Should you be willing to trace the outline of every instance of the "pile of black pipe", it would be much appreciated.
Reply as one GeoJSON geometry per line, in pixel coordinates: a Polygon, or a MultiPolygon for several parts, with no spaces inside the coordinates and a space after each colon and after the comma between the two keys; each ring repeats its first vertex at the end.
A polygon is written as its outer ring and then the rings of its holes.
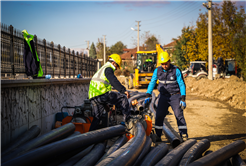
{"type": "Polygon", "coordinates": [[[35,138],[39,135],[41,130],[40,129],[37,125],[33,125],[30,129],[25,132],[25,133],[18,137],[19,138],[9,144],[6,149],[4,149],[1,153],[2,156],[12,152],[14,149],[31,140],[35,138]]]}
{"type": "Polygon", "coordinates": [[[62,126],[49,132],[34,139],[26,143],[21,146],[17,147],[14,151],[6,155],[1,158],[2,163],[8,161],[29,151],[33,149],[47,144],[61,139],[66,137],[74,132],[75,128],[75,125],[71,123],[69,123],[67,124],[62,126]]]}
{"type": "Polygon", "coordinates": [[[120,166],[131,165],[135,162],[137,158],[140,154],[144,146],[146,139],[146,135],[143,127],[141,123],[139,122],[137,122],[135,128],[135,136],[131,139],[124,145],[116,151],[97,164],[97,166],[120,166]]]}
{"type": "Polygon", "coordinates": [[[93,131],[82,134],[72,137],[71,137],[58,141],[49,144],[32,150],[26,153],[16,157],[6,162],[2,162],[2,166],[11,166],[15,165],[22,166],[33,165],[37,165],[37,163],[40,163],[45,160],[49,160],[55,157],[56,156],[61,155],[68,152],[88,146],[92,144],[99,143],[102,141],[118,136],[123,135],[125,132],[125,127],[121,125],[116,125],[118,126],[109,127],[98,130],[93,131]]]}

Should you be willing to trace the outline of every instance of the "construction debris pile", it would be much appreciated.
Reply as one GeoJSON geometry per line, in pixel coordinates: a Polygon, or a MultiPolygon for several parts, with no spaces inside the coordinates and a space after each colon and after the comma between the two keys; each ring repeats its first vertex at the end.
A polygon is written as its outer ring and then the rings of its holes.
{"type": "Polygon", "coordinates": [[[71,123],[66,124],[45,134],[39,136],[40,130],[38,126],[34,126],[21,136],[9,146],[3,149],[1,158],[2,160],[2,166],[25,166],[29,165],[56,166],[77,166],[81,165],[92,166],[104,166],[108,165],[115,166],[137,165],[146,166],[154,165],[161,166],[175,165],[186,166],[221,165],[228,163],[232,165],[241,165],[245,164],[241,157],[237,154],[245,149],[245,141],[239,140],[225,146],[214,152],[208,151],[211,142],[207,139],[203,139],[197,142],[195,139],[189,139],[184,142],[175,136],[166,124],[163,125],[163,132],[168,140],[157,143],[154,139],[154,126],[146,121],[147,115],[155,117],[155,111],[156,107],[155,102],[156,98],[154,92],[152,95],[152,101],[148,104],[141,104],[145,95],[144,93],[134,92],[129,100],[131,104],[133,99],[138,101],[135,106],[131,105],[133,113],[132,118],[133,125],[129,130],[129,125],[117,125],[81,134],[80,132],[75,131],[75,125],[71,123]],[[134,136],[130,138],[127,136],[130,132],[134,136]],[[150,125],[153,131],[148,131],[150,125]],[[137,118],[141,116],[145,119],[137,118]]]}

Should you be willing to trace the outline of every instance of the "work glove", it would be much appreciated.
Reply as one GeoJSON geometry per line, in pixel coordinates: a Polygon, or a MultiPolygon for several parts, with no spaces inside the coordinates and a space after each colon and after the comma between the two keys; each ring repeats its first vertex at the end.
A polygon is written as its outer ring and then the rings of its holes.
{"type": "Polygon", "coordinates": [[[124,126],[127,126],[124,124],[126,123],[122,121],[120,124],[124,126]]]}
{"type": "Polygon", "coordinates": [[[148,93],[146,93],[146,97],[144,101],[144,103],[145,105],[150,103],[151,99],[150,100],[151,95],[148,93]]]}
{"type": "Polygon", "coordinates": [[[182,110],[184,110],[186,107],[185,96],[181,96],[181,98],[180,105],[182,110]]]}
{"type": "Polygon", "coordinates": [[[145,97],[144,103],[145,105],[149,103],[150,103],[150,97],[146,98],[145,97]]]}

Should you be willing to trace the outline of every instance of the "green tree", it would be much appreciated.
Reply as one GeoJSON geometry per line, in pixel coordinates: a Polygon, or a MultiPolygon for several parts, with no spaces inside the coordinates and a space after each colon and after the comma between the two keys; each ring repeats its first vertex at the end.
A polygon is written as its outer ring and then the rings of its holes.
{"type": "Polygon", "coordinates": [[[97,57],[96,49],[94,43],[95,42],[92,42],[89,52],[89,56],[94,59],[98,58],[97,57]]]}
{"type": "Polygon", "coordinates": [[[174,60],[175,64],[181,68],[182,69],[184,69],[188,67],[189,63],[190,59],[189,61],[188,53],[193,51],[189,50],[190,35],[188,34],[192,34],[194,30],[192,28],[188,27],[184,27],[182,30],[182,32],[181,36],[178,37],[178,39],[172,39],[176,41],[175,49],[173,53],[173,57],[172,60],[174,60]]]}
{"type": "Polygon", "coordinates": [[[96,45],[97,58],[99,59],[103,59],[104,51],[104,45],[102,41],[103,40],[98,38],[98,41],[96,45]]]}
{"type": "Polygon", "coordinates": [[[246,15],[244,10],[242,6],[240,10],[236,15],[235,22],[236,34],[233,39],[233,50],[235,53],[235,58],[238,65],[241,70],[241,75],[246,81],[246,15]]]}
{"type": "Polygon", "coordinates": [[[144,43],[145,43],[145,45],[147,48],[147,50],[156,50],[156,44],[159,44],[159,42],[157,38],[156,39],[155,35],[153,35],[148,38],[147,39],[144,43]]]}
{"type": "Polygon", "coordinates": [[[109,53],[111,54],[115,53],[120,55],[121,54],[123,53],[123,49],[128,47],[125,45],[120,41],[119,40],[116,44],[112,45],[109,49],[109,53]]]}

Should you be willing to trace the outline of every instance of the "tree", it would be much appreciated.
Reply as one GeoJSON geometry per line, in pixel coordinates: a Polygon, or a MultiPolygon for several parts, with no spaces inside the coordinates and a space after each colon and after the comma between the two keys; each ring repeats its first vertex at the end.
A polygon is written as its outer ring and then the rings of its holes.
{"type": "Polygon", "coordinates": [[[145,42],[145,46],[147,47],[147,50],[156,50],[156,44],[160,44],[159,43],[157,39],[153,34],[152,36],[148,38],[145,42]]]}
{"type": "Polygon", "coordinates": [[[99,59],[103,59],[104,52],[103,48],[104,50],[104,45],[102,41],[103,40],[98,38],[98,41],[96,45],[97,58],[99,59]]]}
{"type": "Polygon", "coordinates": [[[119,55],[123,53],[123,49],[128,47],[125,45],[120,41],[117,42],[117,43],[113,45],[109,48],[109,53],[111,54],[115,54],[113,53],[119,54],[119,55]]]}
{"type": "Polygon", "coordinates": [[[194,54],[192,49],[190,48],[194,46],[190,46],[192,41],[191,40],[191,35],[193,35],[194,31],[193,29],[188,26],[189,27],[185,27],[182,29],[182,33],[181,36],[178,37],[178,39],[174,39],[172,40],[176,41],[175,49],[173,53],[173,57],[174,56],[172,59],[176,64],[178,66],[182,69],[184,69],[188,67],[189,65],[190,59],[188,55],[192,55],[194,54]]]}
{"type": "Polygon", "coordinates": [[[235,58],[238,65],[241,70],[241,75],[246,81],[246,15],[244,9],[241,7],[240,11],[236,14],[235,22],[236,34],[233,39],[233,50],[235,53],[235,58]]]}
{"type": "Polygon", "coordinates": [[[92,42],[89,52],[89,56],[94,59],[98,58],[97,57],[96,49],[94,43],[95,42],[92,42]]]}

